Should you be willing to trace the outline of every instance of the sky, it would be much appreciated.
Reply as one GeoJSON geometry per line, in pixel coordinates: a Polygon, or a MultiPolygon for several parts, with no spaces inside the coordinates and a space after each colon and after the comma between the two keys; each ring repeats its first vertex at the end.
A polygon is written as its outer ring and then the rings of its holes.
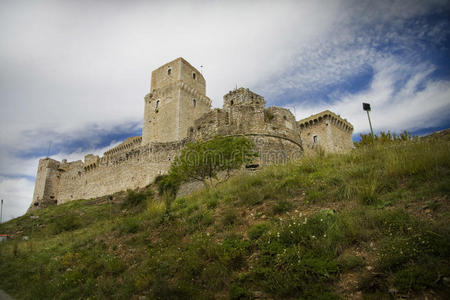
{"type": "Polygon", "coordinates": [[[102,154],[128,137],[141,135],[145,94],[150,90],[151,71],[176,58],[183,57],[203,73],[207,84],[207,96],[211,98],[213,107],[221,107],[223,95],[237,87],[245,87],[265,97],[268,106],[281,106],[291,110],[298,120],[327,109],[339,114],[354,125],[354,139],[370,130],[361,102],[368,102],[372,105],[371,117],[374,130],[399,132],[405,130],[421,135],[450,127],[450,1],[384,1],[344,0],[318,1],[188,1],[108,1],[104,0],[86,1],[1,0],[0,7],[0,198],[4,199],[3,221],[22,215],[31,203],[38,160],[47,156],[57,159],[79,160],[89,153],[102,154]]]}

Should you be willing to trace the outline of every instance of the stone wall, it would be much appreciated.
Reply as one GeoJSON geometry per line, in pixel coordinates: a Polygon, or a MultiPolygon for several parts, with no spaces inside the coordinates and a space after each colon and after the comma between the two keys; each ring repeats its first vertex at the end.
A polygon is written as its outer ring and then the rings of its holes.
{"type": "Polygon", "coordinates": [[[303,153],[301,143],[300,133],[294,116],[289,110],[277,107],[272,107],[265,109],[265,101],[263,97],[252,92],[248,89],[240,88],[225,94],[223,108],[211,111],[195,121],[189,137],[193,140],[208,140],[216,135],[231,136],[238,136],[240,135],[248,137],[254,141],[259,157],[255,163],[258,164],[279,163],[300,157],[303,153]]]}
{"type": "Polygon", "coordinates": [[[119,145],[105,152],[102,157],[91,154],[86,155],[83,161],[68,162],[64,160],[60,162],[49,158],[41,159],[39,163],[33,198],[30,210],[73,200],[103,196],[127,189],[141,188],[151,183],[157,175],[167,173],[173,160],[180,152],[186,143],[190,142],[210,139],[216,135],[229,136],[245,136],[252,140],[259,155],[252,164],[253,166],[275,163],[282,163],[300,158],[304,152],[308,153],[319,147],[328,152],[343,152],[350,151],[353,145],[351,137],[353,129],[352,125],[330,111],[326,111],[297,122],[293,114],[287,109],[276,107],[265,108],[265,99],[248,89],[240,88],[230,92],[224,96],[224,104],[222,109],[210,109],[211,100],[205,96],[205,80],[199,72],[181,57],[152,72],[151,92],[145,96],[143,135],[129,138],[119,145]]]}
{"type": "Polygon", "coordinates": [[[178,141],[187,137],[190,129],[197,118],[210,111],[211,100],[205,94],[206,88],[206,84],[202,74],[182,58],[178,58],[152,72],[151,92],[145,96],[144,120],[142,142],[143,145],[153,142],[165,142],[178,141]]]}
{"type": "Polygon", "coordinates": [[[297,122],[300,128],[302,142],[305,152],[306,153],[310,153],[320,148],[329,153],[345,153],[350,151],[353,147],[352,135],[353,127],[349,122],[328,110],[327,110],[304,119],[297,122]]]}
{"type": "Polygon", "coordinates": [[[106,154],[102,157],[88,155],[86,161],[64,162],[59,162],[48,158],[40,160],[33,199],[32,207],[35,207],[34,203],[39,203],[36,208],[47,206],[49,201],[53,204],[58,204],[77,199],[83,199],[102,196],[129,189],[142,188],[152,182],[156,176],[167,172],[175,156],[177,156],[186,142],[184,139],[183,141],[168,143],[153,143],[110,154],[106,154]]]}

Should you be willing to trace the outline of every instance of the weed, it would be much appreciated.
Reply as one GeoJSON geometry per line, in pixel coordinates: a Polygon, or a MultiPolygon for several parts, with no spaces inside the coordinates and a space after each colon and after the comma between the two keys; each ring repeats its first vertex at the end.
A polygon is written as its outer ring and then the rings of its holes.
{"type": "Polygon", "coordinates": [[[122,207],[135,207],[139,205],[144,203],[147,198],[152,196],[152,194],[150,190],[141,192],[136,192],[132,190],[128,190],[128,193],[126,198],[122,205],[122,207]]]}
{"type": "Polygon", "coordinates": [[[237,222],[238,218],[236,210],[230,209],[226,211],[225,211],[222,217],[222,225],[226,227],[227,226],[231,226],[235,224],[237,222]]]}
{"type": "Polygon", "coordinates": [[[267,232],[270,227],[267,223],[258,223],[260,224],[256,224],[249,228],[248,233],[249,238],[252,240],[256,240],[262,236],[265,232],[267,232]]]}
{"type": "Polygon", "coordinates": [[[272,212],[274,215],[279,214],[285,213],[285,212],[289,211],[292,207],[293,206],[291,202],[284,200],[279,200],[272,208],[272,212]]]}
{"type": "Polygon", "coordinates": [[[119,223],[117,227],[119,231],[123,234],[136,233],[139,229],[139,225],[140,223],[137,217],[132,216],[130,217],[124,218],[121,223],[119,223]]]}

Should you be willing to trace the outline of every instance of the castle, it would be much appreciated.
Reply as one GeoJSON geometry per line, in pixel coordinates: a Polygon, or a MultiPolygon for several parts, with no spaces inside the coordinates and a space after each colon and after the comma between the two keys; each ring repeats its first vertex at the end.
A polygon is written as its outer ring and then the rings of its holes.
{"type": "Polygon", "coordinates": [[[145,96],[144,122],[141,136],[128,138],[119,145],[105,152],[102,157],[90,154],[86,155],[84,161],[69,162],[65,159],[60,162],[50,158],[40,159],[36,179],[33,197],[29,210],[37,209],[77,199],[84,199],[111,194],[119,191],[147,186],[155,177],[168,171],[172,161],[187,142],[201,140],[206,140],[216,135],[233,136],[245,136],[253,140],[259,156],[254,165],[260,165],[283,162],[294,159],[319,147],[327,152],[347,152],[353,148],[352,138],[353,126],[339,116],[327,110],[303,120],[296,121],[294,116],[289,110],[278,107],[265,107],[265,98],[241,87],[225,95],[222,109],[211,109],[211,101],[206,95],[206,82],[201,73],[181,57],[160,67],[152,72],[150,93],[145,96]]]}

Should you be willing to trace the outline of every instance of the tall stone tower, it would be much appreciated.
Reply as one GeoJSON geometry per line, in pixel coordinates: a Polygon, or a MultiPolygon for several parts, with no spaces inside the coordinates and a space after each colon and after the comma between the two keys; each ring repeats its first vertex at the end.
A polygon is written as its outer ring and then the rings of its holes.
{"type": "Polygon", "coordinates": [[[160,67],[152,72],[151,87],[150,93],[145,96],[145,103],[144,120],[142,136],[142,145],[152,142],[168,142],[181,140],[189,135],[189,131],[192,127],[195,120],[210,111],[211,101],[205,94],[206,88],[205,80],[200,72],[188,63],[187,61],[180,57],[160,67]]]}

